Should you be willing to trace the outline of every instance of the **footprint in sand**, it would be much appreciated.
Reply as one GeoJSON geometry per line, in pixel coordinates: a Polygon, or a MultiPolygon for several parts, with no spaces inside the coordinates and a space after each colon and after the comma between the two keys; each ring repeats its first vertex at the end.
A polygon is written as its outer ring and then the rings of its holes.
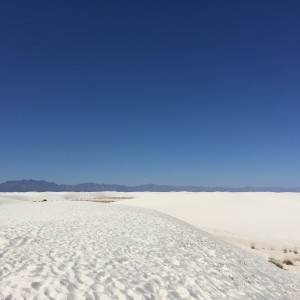
{"type": "Polygon", "coordinates": [[[32,285],[30,286],[36,290],[37,290],[43,285],[39,282],[33,282],[30,284],[32,285]]]}

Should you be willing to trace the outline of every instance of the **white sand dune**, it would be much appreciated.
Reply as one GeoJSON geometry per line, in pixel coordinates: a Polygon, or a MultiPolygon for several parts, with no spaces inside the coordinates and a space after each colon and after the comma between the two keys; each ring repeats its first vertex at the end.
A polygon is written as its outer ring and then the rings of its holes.
{"type": "Polygon", "coordinates": [[[218,192],[212,193],[194,193],[183,192],[179,193],[134,193],[134,199],[130,200],[122,201],[121,204],[154,209],[183,220],[234,244],[249,249],[251,244],[254,243],[256,251],[265,257],[266,261],[271,257],[281,261],[290,260],[293,262],[293,266],[283,266],[289,271],[296,275],[300,280],[300,220],[299,216],[300,208],[300,193],[270,193],[266,192],[258,193],[257,192],[241,193],[218,192]]]}
{"type": "Polygon", "coordinates": [[[130,200],[122,201],[121,204],[150,208],[166,213],[196,226],[210,231],[249,239],[250,238],[273,241],[280,241],[287,244],[300,245],[300,220],[299,216],[300,208],[300,193],[231,193],[227,192],[201,193],[175,192],[173,193],[134,193],[134,199],[130,200]]]}
{"type": "MultiPolygon", "coordinates": [[[[192,226],[173,218],[150,210],[117,205],[69,201],[49,201],[44,203],[24,201],[14,201],[10,204],[6,202],[0,208],[0,299],[225,299],[300,299],[300,283],[287,272],[279,269],[262,258],[242,249],[230,245],[192,226]]],[[[52,200],[67,199],[70,195],[54,193],[52,200]]],[[[7,200],[7,194],[2,194],[0,198],[7,200]]]]}

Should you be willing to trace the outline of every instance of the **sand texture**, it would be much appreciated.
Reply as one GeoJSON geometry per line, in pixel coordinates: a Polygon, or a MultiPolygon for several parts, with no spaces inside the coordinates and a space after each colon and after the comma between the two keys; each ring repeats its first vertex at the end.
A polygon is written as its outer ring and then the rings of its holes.
{"type": "Polygon", "coordinates": [[[5,203],[0,207],[0,299],[219,299],[300,299],[300,283],[288,273],[267,262],[261,257],[217,239],[211,235],[174,218],[147,209],[89,202],[63,201],[49,201],[45,203],[20,201],[16,201],[9,204],[5,203]]]}

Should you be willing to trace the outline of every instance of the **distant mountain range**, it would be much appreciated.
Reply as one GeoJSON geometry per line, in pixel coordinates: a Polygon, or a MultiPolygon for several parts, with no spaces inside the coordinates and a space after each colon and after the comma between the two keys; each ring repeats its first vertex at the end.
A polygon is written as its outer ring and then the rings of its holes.
{"type": "Polygon", "coordinates": [[[126,192],[142,192],[146,191],[153,192],[185,191],[194,192],[218,192],[216,191],[225,192],[300,192],[300,188],[263,187],[244,187],[240,188],[218,187],[183,186],[177,186],[161,185],[149,184],[134,186],[129,186],[113,184],[82,183],[73,185],[58,184],[50,182],[44,181],[33,180],[28,180],[8,181],[0,184],[0,192],[27,192],[32,191],[43,192],[48,191],[59,192],[63,191],[86,192],[111,191],[126,192]]]}

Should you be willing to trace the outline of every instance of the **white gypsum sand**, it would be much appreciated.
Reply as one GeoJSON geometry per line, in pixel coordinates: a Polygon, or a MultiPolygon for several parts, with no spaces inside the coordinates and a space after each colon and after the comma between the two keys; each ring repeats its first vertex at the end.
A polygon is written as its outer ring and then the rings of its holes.
{"type": "Polygon", "coordinates": [[[295,193],[247,192],[241,193],[219,192],[202,192],[198,193],[182,192],[171,192],[169,193],[132,193],[134,199],[120,202],[120,204],[150,208],[170,215],[194,225],[221,238],[250,250],[252,243],[257,251],[264,255],[267,261],[270,256],[281,261],[290,260],[293,262],[292,266],[287,265],[283,266],[300,278],[300,220],[299,216],[300,208],[300,193],[295,193]]]}
{"type": "MultiPolygon", "coordinates": [[[[18,193],[17,201],[7,202],[14,196],[10,193],[2,193],[0,197],[0,204],[4,198],[5,202],[0,208],[0,299],[144,299],[148,298],[165,299],[300,299],[300,283],[287,272],[269,263],[265,259],[250,252],[230,245],[196,228],[171,217],[150,210],[123,206],[118,204],[103,204],[91,202],[64,201],[73,197],[66,193],[48,193],[47,203],[31,202],[29,193],[18,193]],[[22,197],[29,201],[20,201],[22,197]]],[[[31,193],[35,196],[34,201],[46,198],[44,193],[31,193]]],[[[103,195],[117,195],[117,193],[96,193],[97,197],[103,195]]],[[[129,193],[138,199],[139,193],[129,193]]],[[[88,197],[94,197],[93,192],[88,197]]]]}

